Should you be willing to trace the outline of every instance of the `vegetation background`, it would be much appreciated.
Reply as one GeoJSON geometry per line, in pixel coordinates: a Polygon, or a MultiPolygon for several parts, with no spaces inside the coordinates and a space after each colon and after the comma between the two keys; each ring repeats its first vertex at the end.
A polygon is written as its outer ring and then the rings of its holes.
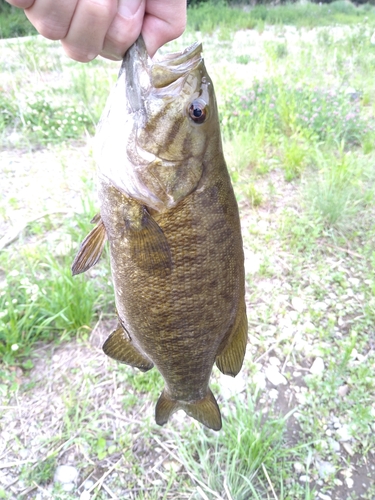
{"type": "Polygon", "coordinates": [[[375,249],[374,186],[375,166],[375,43],[375,7],[338,1],[329,4],[295,3],[274,6],[193,1],[188,12],[188,27],[183,37],[163,48],[162,52],[180,50],[197,39],[203,40],[205,61],[215,84],[227,161],[241,211],[246,260],[249,343],[243,371],[233,380],[213,372],[212,387],[224,414],[223,431],[214,434],[179,412],[164,429],[154,425],[153,409],[163,384],[156,370],[143,374],[107,359],[99,348],[115,323],[113,296],[107,255],[88,275],[71,278],[70,265],[79,244],[91,228],[90,221],[96,212],[95,168],[91,152],[93,132],[118,69],[118,64],[98,59],[84,66],[67,59],[58,44],[37,37],[22,12],[0,3],[0,190],[0,498],[106,499],[111,498],[245,500],[249,499],[334,500],[375,499],[375,249]],[[69,465],[77,474],[65,484],[55,478],[60,465],[69,465]]]}

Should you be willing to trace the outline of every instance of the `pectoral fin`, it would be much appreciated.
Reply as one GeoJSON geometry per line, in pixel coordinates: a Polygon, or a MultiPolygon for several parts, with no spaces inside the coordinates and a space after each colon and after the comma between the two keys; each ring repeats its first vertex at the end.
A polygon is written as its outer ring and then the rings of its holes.
{"type": "Polygon", "coordinates": [[[106,355],[118,361],[129,365],[135,367],[144,372],[149,370],[153,367],[153,363],[139,352],[134,345],[129,339],[126,333],[120,324],[117,329],[111,333],[103,345],[103,350],[106,355]]]}
{"type": "Polygon", "coordinates": [[[172,414],[182,408],[186,413],[188,415],[200,422],[207,427],[216,430],[220,430],[222,426],[221,416],[220,411],[215,398],[209,388],[207,394],[203,399],[197,401],[189,402],[174,400],[169,397],[165,390],[162,393],[157,403],[155,411],[155,420],[158,425],[164,425],[172,414]]]}
{"type": "Polygon", "coordinates": [[[99,222],[96,227],[92,230],[84,240],[81,245],[71,267],[73,276],[85,272],[96,264],[100,259],[107,237],[105,227],[99,215],[99,222]]]}
{"type": "Polygon", "coordinates": [[[141,269],[163,275],[171,273],[172,263],[170,250],[168,242],[162,230],[149,213],[145,207],[137,205],[138,207],[132,206],[130,210],[125,210],[125,219],[130,246],[131,255],[133,259],[141,269]]]}
{"type": "Polygon", "coordinates": [[[247,344],[247,339],[248,325],[246,313],[246,307],[244,303],[239,311],[236,322],[234,327],[235,329],[234,333],[230,337],[229,343],[216,358],[216,365],[222,373],[235,377],[239,372],[242,366],[247,344]]]}

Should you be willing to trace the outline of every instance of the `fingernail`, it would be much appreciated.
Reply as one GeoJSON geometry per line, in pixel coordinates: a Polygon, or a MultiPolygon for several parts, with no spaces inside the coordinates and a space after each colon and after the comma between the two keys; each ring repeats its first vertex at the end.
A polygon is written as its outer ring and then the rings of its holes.
{"type": "Polygon", "coordinates": [[[141,4],[142,0],[119,0],[118,5],[118,13],[122,16],[126,18],[129,18],[135,15],[141,4]]]}

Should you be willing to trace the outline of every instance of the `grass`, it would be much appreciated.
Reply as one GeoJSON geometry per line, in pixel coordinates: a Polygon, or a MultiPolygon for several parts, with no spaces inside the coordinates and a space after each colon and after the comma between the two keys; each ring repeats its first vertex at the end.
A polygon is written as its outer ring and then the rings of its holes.
{"type": "Polygon", "coordinates": [[[95,283],[84,276],[72,277],[70,267],[77,249],[76,241],[82,233],[89,232],[89,216],[85,213],[76,216],[74,221],[66,221],[62,233],[65,241],[53,238],[53,251],[50,242],[43,241],[46,231],[53,232],[56,228],[56,220],[52,221],[47,217],[41,222],[32,223],[25,229],[31,242],[23,245],[15,253],[14,248],[3,251],[0,255],[0,265],[5,278],[1,285],[0,298],[0,352],[4,363],[12,362],[15,358],[29,356],[31,346],[38,340],[48,341],[59,338],[68,338],[80,332],[88,332],[99,312],[105,310],[107,301],[103,296],[108,290],[108,271],[104,272],[95,283]],[[36,237],[43,242],[39,243],[31,240],[36,237]],[[56,248],[59,248],[60,255],[56,255],[56,248]],[[81,223],[83,217],[87,224],[81,223]],[[80,307],[75,306],[79,303],[80,307]]]}
{"type": "MultiPolygon", "coordinates": [[[[265,24],[279,26],[290,25],[310,28],[320,26],[332,26],[338,24],[356,24],[365,17],[374,24],[375,18],[375,8],[368,4],[356,7],[351,3],[344,0],[340,0],[328,4],[300,3],[289,3],[277,6],[257,5],[250,9],[244,9],[239,6],[228,7],[224,1],[205,2],[197,5],[192,5],[189,9],[189,19],[188,30],[199,31],[212,34],[216,29],[222,30],[227,28],[231,30],[250,29],[256,28],[260,30],[264,29],[265,24]]],[[[283,57],[285,49],[280,49],[283,57]]]]}
{"type": "Polygon", "coordinates": [[[95,213],[91,135],[119,65],[98,60],[84,66],[66,59],[56,45],[43,39],[3,41],[0,62],[0,104],[1,170],[0,231],[5,235],[20,224],[16,239],[0,251],[0,374],[1,468],[8,476],[0,491],[0,499],[40,495],[63,500],[81,496],[85,491],[94,498],[195,499],[313,500],[317,498],[374,499],[375,482],[374,400],[375,240],[374,211],[375,110],[373,69],[375,52],[369,41],[375,26],[374,7],[337,2],[328,5],[258,6],[248,11],[209,2],[189,8],[189,27],[183,38],[170,44],[170,50],[180,50],[197,38],[203,37],[206,64],[214,81],[220,111],[226,157],[241,210],[246,261],[247,295],[250,340],[243,371],[233,380],[214,371],[211,384],[223,414],[223,430],[218,433],[208,431],[179,411],[164,429],[154,425],[154,406],[164,385],[156,369],[144,374],[106,358],[98,348],[116,323],[107,257],[85,276],[71,277],[70,267],[75,251],[92,226],[88,223],[95,213]],[[73,494],[52,481],[57,465],[74,464],[80,475],[73,494]],[[269,367],[276,367],[287,383],[274,386],[267,377],[269,367]],[[322,367],[320,373],[311,369],[318,360],[322,367]]]}
{"type": "Polygon", "coordinates": [[[11,6],[4,1],[0,6],[0,38],[10,38],[24,36],[28,35],[32,35],[36,33],[36,31],[30,23],[22,10],[11,6]]]}

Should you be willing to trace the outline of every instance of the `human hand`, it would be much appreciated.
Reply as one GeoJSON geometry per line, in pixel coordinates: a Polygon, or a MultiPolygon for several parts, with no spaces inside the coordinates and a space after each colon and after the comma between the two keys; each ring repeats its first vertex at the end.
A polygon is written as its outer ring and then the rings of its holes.
{"type": "Polygon", "coordinates": [[[51,0],[5,0],[12,5],[24,9],[26,15],[37,31],[45,37],[54,40],[60,40],[66,53],[70,58],[82,62],[87,62],[99,55],[112,60],[120,60],[126,51],[142,33],[149,54],[153,56],[157,49],[167,42],[181,35],[185,29],[186,21],[186,0],[65,0],[61,1],[51,0]]]}

